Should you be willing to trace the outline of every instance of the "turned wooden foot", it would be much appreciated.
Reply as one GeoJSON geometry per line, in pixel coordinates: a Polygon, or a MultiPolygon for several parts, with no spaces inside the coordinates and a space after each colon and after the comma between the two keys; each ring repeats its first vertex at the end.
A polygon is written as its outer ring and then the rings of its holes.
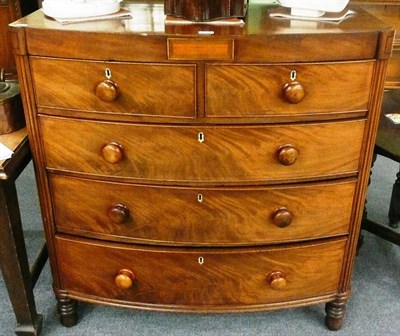
{"type": "Polygon", "coordinates": [[[329,329],[335,331],[339,330],[342,327],[345,313],[346,309],[345,304],[345,302],[341,300],[342,301],[335,301],[327,303],[325,309],[326,314],[325,323],[328,328],[329,329]]]}
{"type": "Polygon", "coordinates": [[[60,321],[63,326],[67,327],[71,327],[77,324],[77,302],[74,300],[67,298],[63,297],[59,298],[58,298],[58,302],[57,306],[58,312],[60,316],[60,321]]]}

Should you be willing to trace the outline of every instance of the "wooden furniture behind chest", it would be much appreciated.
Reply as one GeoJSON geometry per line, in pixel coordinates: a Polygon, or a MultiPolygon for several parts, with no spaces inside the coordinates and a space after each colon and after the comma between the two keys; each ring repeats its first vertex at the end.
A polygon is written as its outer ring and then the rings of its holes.
{"type": "MultiPolygon", "coordinates": [[[[381,115],[375,147],[375,154],[399,162],[400,160],[399,150],[400,146],[398,138],[399,138],[400,127],[392,122],[384,115],[392,113],[399,113],[400,109],[400,38],[399,34],[400,26],[400,1],[391,1],[384,0],[380,1],[353,1],[369,12],[392,26],[396,29],[392,55],[389,61],[385,86],[384,101],[382,106],[381,115]]],[[[397,228],[400,220],[400,171],[393,176],[394,183],[392,188],[388,216],[390,228],[397,228]]],[[[362,228],[396,244],[400,246],[400,233],[397,232],[387,227],[387,223],[378,223],[369,219],[366,211],[363,222],[362,228]]],[[[386,192],[390,193],[390,189],[386,192]]]]}
{"type": "Polygon", "coordinates": [[[396,30],[396,33],[393,45],[393,51],[388,65],[387,74],[385,85],[385,89],[400,89],[400,38],[399,34],[400,26],[400,0],[362,0],[351,0],[352,3],[356,4],[368,12],[390,25],[396,30]]]}
{"type": "Polygon", "coordinates": [[[150,4],[146,9],[129,4],[137,19],[61,26],[37,12],[13,24],[12,32],[19,73],[21,77],[30,139],[37,171],[56,296],[62,323],[70,326],[76,323],[76,300],[134,307],[153,310],[215,312],[276,309],[326,302],[327,326],[335,330],[340,328],[350,290],[350,281],[377,125],[387,62],[391,49],[394,30],[363,11],[337,25],[302,23],[270,19],[268,6],[250,5],[245,26],[189,25],[164,25],[163,4],[150,4]]]}
{"type": "Polygon", "coordinates": [[[38,3],[34,0],[18,1],[20,0],[0,0],[0,68],[6,68],[15,67],[15,62],[12,49],[10,46],[11,45],[10,38],[8,32],[8,24],[14,21],[22,16],[26,15],[31,12],[38,8],[38,3]]]}

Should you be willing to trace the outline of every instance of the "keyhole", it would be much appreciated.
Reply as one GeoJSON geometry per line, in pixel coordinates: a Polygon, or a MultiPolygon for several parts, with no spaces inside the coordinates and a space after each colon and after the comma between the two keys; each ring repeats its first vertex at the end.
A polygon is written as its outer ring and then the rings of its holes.
{"type": "Polygon", "coordinates": [[[292,70],[290,74],[290,77],[291,81],[295,81],[297,76],[297,74],[296,70],[292,70]]]}
{"type": "Polygon", "coordinates": [[[199,132],[198,135],[198,139],[199,143],[203,143],[205,140],[205,136],[203,132],[199,132]]]}
{"type": "Polygon", "coordinates": [[[204,257],[199,257],[198,259],[198,263],[201,265],[204,264],[204,257]]]}
{"type": "Polygon", "coordinates": [[[198,194],[197,197],[198,202],[201,202],[199,203],[203,202],[203,198],[204,199],[202,194],[198,194]]]}
{"type": "Polygon", "coordinates": [[[111,70],[108,68],[106,68],[105,71],[105,75],[107,79],[111,79],[111,70]]]}

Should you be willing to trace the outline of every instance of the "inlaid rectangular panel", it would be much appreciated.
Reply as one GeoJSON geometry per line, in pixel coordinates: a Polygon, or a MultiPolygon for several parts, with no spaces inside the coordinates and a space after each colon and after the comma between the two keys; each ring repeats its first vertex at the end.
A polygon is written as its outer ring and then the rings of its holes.
{"type": "Polygon", "coordinates": [[[234,39],[209,39],[177,38],[168,38],[168,59],[173,60],[233,60],[234,56],[234,39]]]}

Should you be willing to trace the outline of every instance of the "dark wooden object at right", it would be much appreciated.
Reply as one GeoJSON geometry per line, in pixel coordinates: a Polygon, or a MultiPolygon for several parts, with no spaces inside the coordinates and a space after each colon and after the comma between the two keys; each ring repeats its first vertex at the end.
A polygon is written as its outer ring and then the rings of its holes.
{"type": "MultiPolygon", "coordinates": [[[[385,86],[386,91],[384,97],[375,148],[375,156],[380,155],[400,163],[400,124],[395,124],[388,119],[385,115],[389,113],[400,113],[400,41],[399,34],[396,33],[392,57],[389,63],[385,86]]],[[[400,220],[400,169],[396,176],[393,177],[395,181],[393,186],[388,215],[389,225],[385,223],[378,223],[368,218],[367,212],[365,213],[362,225],[363,229],[395,244],[400,245],[400,232],[390,228],[397,228],[400,220]]],[[[374,15],[378,17],[395,28],[396,32],[400,32],[400,1],[387,1],[353,1],[374,15]]],[[[372,174],[371,179],[375,178],[372,174]]]]}

